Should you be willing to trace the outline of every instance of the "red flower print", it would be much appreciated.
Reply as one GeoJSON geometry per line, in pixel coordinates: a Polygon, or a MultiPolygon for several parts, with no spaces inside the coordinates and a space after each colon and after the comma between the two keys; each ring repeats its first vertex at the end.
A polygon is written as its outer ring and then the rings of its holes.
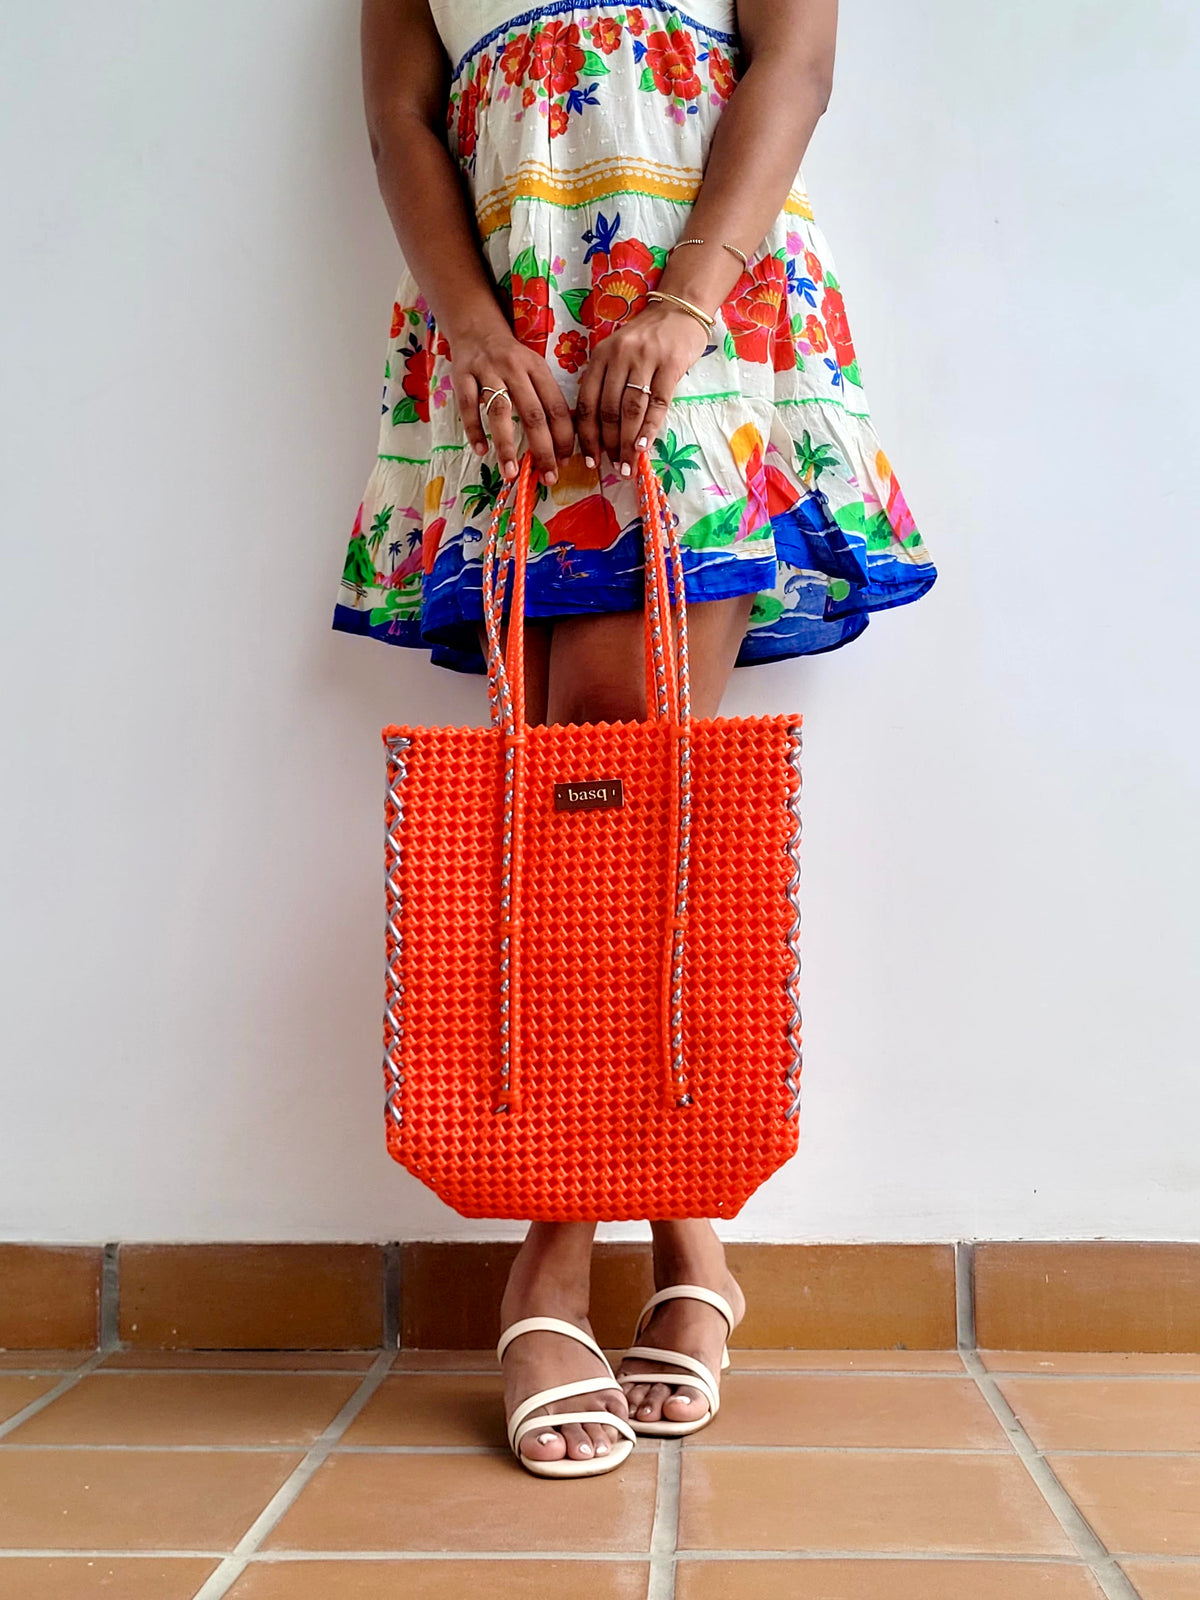
{"type": "Polygon", "coordinates": [[[645,31],[647,26],[644,16],[639,8],[628,8],[626,14],[626,25],[632,34],[639,36],[645,31]]]}
{"type": "Polygon", "coordinates": [[[526,87],[523,92],[522,101],[523,108],[527,108],[535,102],[536,98],[536,91],[530,87],[526,87]]]}
{"type": "Polygon", "coordinates": [[[458,152],[461,157],[468,158],[474,153],[477,134],[477,113],[480,106],[485,103],[492,63],[490,57],[485,55],[480,60],[472,78],[463,88],[458,107],[458,152]]]}
{"type": "Polygon", "coordinates": [[[755,262],[750,270],[744,271],[722,308],[727,326],[733,338],[736,352],[740,359],[761,362],[773,359],[778,371],[781,356],[785,367],[795,366],[795,355],[787,313],[787,285],[784,264],[779,258],[769,254],[755,262]],[[791,343],[790,361],[785,348],[791,343]],[[776,348],[782,342],[785,349],[776,348]]]}
{"type": "Polygon", "coordinates": [[[694,41],[686,29],[681,27],[672,32],[657,30],[650,33],[646,44],[645,63],[652,73],[655,85],[663,94],[684,99],[694,98],[700,94],[702,86],[696,70],[696,54],[694,41]]]}
{"type": "Polygon", "coordinates": [[[430,414],[429,403],[430,387],[433,365],[433,354],[428,345],[420,345],[404,353],[406,369],[402,387],[404,393],[412,398],[420,421],[428,422],[430,414]]]}
{"type": "Polygon", "coordinates": [[[736,77],[732,63],[715,44],[709,47],[708,61],[713,92],[722,100],[727,100],[735,88],[736,77]]]}
{"type": "Polygon", "coordinates": [[[532,55],[532,42],[527,34],[522,33],[508,41],[500,57],[498,63],[509,85],[521,84],[528,72],[532,55]]]}
{"type": "Polygon", "coordinates": [[[438,331],[435,341],[434,348],[436,354],[448,360],[451,358],[451,349],[448,340],[438,331]]]}
{"type": "Polygon", "coordinates": [[[566,372],[576,373],[587,363],[589,353],[587,340],[583,334],[576,330],[570,330],[561,334],[554,347],[554,354],[559,364],[566,372]]]}
{"type": "Polygon", "coordinates": [[[530,73],[535,79],[544,80],[548,91],[552,96],[564,95],[578,83],[579,71],[584,64],[585,54],[580,45],[580,30],[578,24],[555,21],[546,24],[535,35],[530,73]]]}
{"type": "Polygon", "coordinates": [[[822,264],[819,259],[812,251],[805,249],[804,254],[806,269],[811,280],[816,284],[823,282],[824,276],[822,264]]]}
{"type": "Polygon", "coordinates": [[[593,346],[608,335],[630,315],[642,309],[646,303],[645,295],[657,282],[661,272],[648,248],[637,239],[617,241],[608,254],[599,252],[592,257],[592,288],[581,309],[581,320],[591,331],[593,346]]]}
{"type": "Polygon", "coordinates": [[[820,353],[828,349],[828,342],[825,331],[819,319],[813,314],[809,314],[805,322],[804,335],[816,353],[820,353]]]}
{"type": "Polygon", "coordinates": [[[468,158],[474,153],[476,141],[476,115],[478,103],[478,91],[477,80],[473,78],[463,89],[458,107],[457,133],[458,153],[461,158],[468,158]]]}
{"type": "Polygon", "coordinates": [[[553,317],[549,307],[549,283],[546,277],[523,278],[515,273],[511,279],[511,297],[514,335],[524,344],[544,357],[549,335],[553,325],[553,317]]]}
{"type": "Polygon", "coordinates": [[[566,132],[569,124],[569,119],[565,106],[560,103],[556,102],[550,105],[548,116],[549,132],[550,137],[560,136],[566,132]]]}
{"type": "Polygon", "coordinates": [[[822,312],[828,337],[834,347],[839,367],[849,366],[855,360],[855,352],[840,290],[827,287],[822,300],[822,312]]]}
{"type": "Polygon", "coordinates": [[[612,18],[604,18],[596,21],[590,31],[591,40],[595,47],[604,54],[611,54],[619,47],[621,33],[621,24],[612,18]]]}
{"type": "Polygon", "coordinates": [[[390,337],[393,339],[398,338],[403,331],[406,318],[406,312],[399,302],[394,302],[390,337]]]}

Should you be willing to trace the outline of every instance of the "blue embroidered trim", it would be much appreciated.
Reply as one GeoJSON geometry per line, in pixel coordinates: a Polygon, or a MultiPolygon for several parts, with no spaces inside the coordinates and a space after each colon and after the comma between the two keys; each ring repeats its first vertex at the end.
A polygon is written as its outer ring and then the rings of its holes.
{"type": "MultiPolygon", "coordinates": [[[[511,29],[554,14],[578,9],[578,0],[551,0],[551,3],[520,13],[494,28],[479,39],[462,57],[454,69],[452,82],[457,80],[464,68],[476,53],[511,29]]],[[[718,41],[735,46],[739,43],[739,35],[711,27],[670,6],[655,4],[653,0],[646,0],[645,9],[673,14],[683,24],[718,41]]]]}

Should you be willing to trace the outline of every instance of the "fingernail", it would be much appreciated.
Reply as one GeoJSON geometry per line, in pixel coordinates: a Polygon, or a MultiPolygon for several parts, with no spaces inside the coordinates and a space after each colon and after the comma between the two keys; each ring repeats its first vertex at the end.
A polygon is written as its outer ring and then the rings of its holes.
{"type": "Polygon", "coordinates": [[[621,465],[621,475],[624,477],[631,475],[631,468],[629,463],[623,462],[621,465]]]}
{"type": "Polygon", "coordinates": [[[636,448],[643,449],[647,447],[647,439],[644,435],[636,441],[636,448]]]}
{"type": "Polygon", "coordinates": [[[474,444],[474,449],[477,454],[481,456],[487,454],[487,445],[481,441],[474,444]]]}
{"type": "Polygon", "coordinates": [[[549,485],[553,485],[557,480],[557,474],[554,472],[548,472],[543,475],[543,481],[549,485]]]}
{"type": "Polygon", "coordinates": [[[590,455],[585,454],[585,462],[588,468],[594,469],[596,465],[595,459],[590,455]]]}
{"type": "Polygon", "coordinates": [[[510,479],[516,476],[518,469],[515,462],[509,462],[505,464],[503,471],[506,478],[510,479]]]}

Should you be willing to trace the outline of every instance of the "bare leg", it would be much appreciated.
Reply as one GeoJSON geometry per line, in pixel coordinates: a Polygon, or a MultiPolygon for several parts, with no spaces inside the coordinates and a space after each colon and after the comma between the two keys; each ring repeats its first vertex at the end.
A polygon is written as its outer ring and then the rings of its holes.
{"type": "MultiPolygon", "coordinates": [[[[643,655],[643,613],[639,610],[557,618],[547,628],[539,618],[526,622],[527,719],[530,723],[639,720],[646,716],[643,655]]],[[[532,1315],[555,1315],[585,1328],[593,1224],[532,1224],[510,1275],[502,1307],[502,1326],[532,1315]]],[[[752,595],[688,605],[692,715],[698,718],[715,717],[747,625],[752,595]]],[[[727,1293],[740,1316],[740,1292],[725,1273],[722,1248],[709,1222],[654,1223],[656,1274],[661,1283],[695,1281],[727,1293]]],[[[504,1357],[507,1410],[531,1392],[598,1372],[598,1364],[581,1347],[553,1333],[534,1333],[516,1340],[504,1357]]],[[[520,1449],[535,1459],[584,1458],[611,1450],[619,1437],[614,1429],[598,1424],[552,1426],[553,1411],[595,1407],[628,1416],[625,1397],[617,1390],[547,1406],[547,1430],[526,1435],[520,1449]]],[[[699,1356],[711,1365],[712,1322],[722,1331],[725,1323],[711,1307],[682,1303],[673,1320],[653,1321],[655,1342],[699,1356]]],[[[698,1392],[684,1388],[677,1399],[656,1399],[654,1414],[682,1421],[698,1411],[684,1400],[698,1392]]],[[[478,633],[486,656],[486,634],[481,622],[478,633]]],[[[673,1392],[659,1384],[663,1397],[673,1392]]]]}

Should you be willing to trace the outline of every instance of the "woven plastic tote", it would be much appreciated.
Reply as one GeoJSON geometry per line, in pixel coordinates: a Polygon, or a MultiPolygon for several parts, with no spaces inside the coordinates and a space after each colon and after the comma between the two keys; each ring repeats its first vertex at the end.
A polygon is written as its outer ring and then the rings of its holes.
{"type": "Polygon", "coordinates": [[[505,580],[514,573],[509,616],[524,616],[526,563],[538,480],[528,451],[490,517],[482,565],[491,726],[387,726],[385,1088],[387,1145],[392,1156],[463,1216],[562,1221],[731,1217],[797,1147],[801,1052],[799,896],[801,716],[691,718],[686,604],[676,520],[646,451],[641,451],[636,474],[645,539],[646,720],[534,726],[525,723],[524,628],[514,625],[500,648],[505,580]]]}

